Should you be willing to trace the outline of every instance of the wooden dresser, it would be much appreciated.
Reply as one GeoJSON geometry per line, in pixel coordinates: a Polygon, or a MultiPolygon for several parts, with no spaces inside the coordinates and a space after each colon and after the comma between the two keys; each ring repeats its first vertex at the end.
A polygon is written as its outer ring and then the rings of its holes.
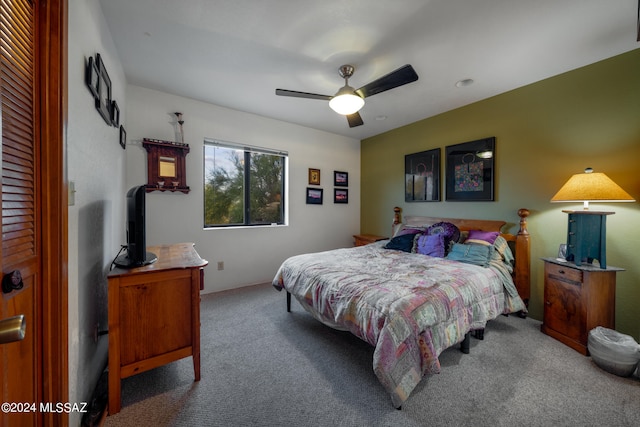
{"type": "Polygon", "coordinates": [[[555,338],[583,354],[588,356],[588,334],[591,329],[600,326],[611,329],[615,329],[615,302],[616,272],[625,270],[610,266],[605,269],[586,264],[578,266],[571,262],[562,262],[552,258],[543,258],[544,264],[544,306],[543,323],[541,327],[542,332],[555,338]]]}
{"type": "Polygon", "coordinates": [[[128,269],[114,268],[108,276],[109,358],[109,414],[119,413],[121,406],[121,379],[140,373],[189,356],[193,357],[195,380],[200,381],[200,291],[204,285],[204,268],[209,262],[200,258],[192,243],[175,244],[150,247],[146,250],[157,255],[158,259],[154,264],[128,269]]]}

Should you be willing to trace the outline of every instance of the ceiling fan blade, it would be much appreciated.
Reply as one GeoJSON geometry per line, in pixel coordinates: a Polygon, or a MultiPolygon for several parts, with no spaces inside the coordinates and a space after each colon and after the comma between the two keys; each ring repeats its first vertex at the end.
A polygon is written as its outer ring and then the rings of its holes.
{"type": "Polygon", "coordinates": [[[281,89],[276,89],[275,93],[279,96],[285,96],[303,98],[312,99],[325,100],[327,101],[334,97],[332,96],[304,92],[281,89]]]}
{"type": "Polygon", "coordinates": [[[351,128],[363,125],[363,121],[358,111],[355,113],[346,116],[348,123],[351,128]]]}
{"type": "Polygon", "coordinates": [[[375,80],[356,90],[355,92],[359,95],[364,98],[401,86],[418,80],[418,76],[417,74],[411,65],[407,64],[386,75],[375,80]]]}

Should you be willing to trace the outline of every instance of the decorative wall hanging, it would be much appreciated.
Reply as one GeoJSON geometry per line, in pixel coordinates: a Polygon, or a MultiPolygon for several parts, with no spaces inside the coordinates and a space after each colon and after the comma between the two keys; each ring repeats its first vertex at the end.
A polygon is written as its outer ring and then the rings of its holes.
{"type": "Polygon", "coordinates": [[[405,202],[414,202],[440,201],[440,148],[439,148],[412,154],[405,155],[405,202]]]}
{"type": "Polygon", "coordinates": [[[175,112],[177,126],[176,133],[178,142],[179,141],[183,143],[184,143],[184,139],[183,124],[184,124],[183,115],[181,112],[175,112]]]}
{"type": "Polygon", "coordinates": [[[494,201],[494,169],[495,147],[495,136],[483,139],[454,145],[446,147],[446,201],[494,201]]]}
{"type": "Polygon", "coordinates": [[[340,189],[336,188],[335,190],[334,188],[334,203],[343,204],[347,204],[348,202],[348,189],[340,189]]]}
{"type": "Polygon", "coordinates": [[[320,185],[320,171],[319,169],[315,169],[309,168],[308,173],[308,179],[309,185],[320,185]]]}
{"type": "Polygon", "coordinates": [[[323,204],[323,189],[319,188],[309,188],[309,186],[306,190],[306,203],[309,204],[319,204],[319,205],[323,204]]]}
{"type": "Polygon", "coordinates": [[[107,124],[112,125],[111,110],[112,104],[111,81],[101,57],[100,54],[96,54],[96,61],[99,75],[98,88],[98,95],[95,100],[95,104],[96,108],[107,124]]]}
{"type": "Polygon", "coordinates": [[[143,141],[143,146],[146,150],[148,163],[147,169],[148,173],[148,182],[146,186],[146,192],[157,191],[167,191],[188,193],[190,190],[186,183],[186,155],[190,150],[189,145],[183,143],[144,138],[143,141]]]}
{"type": "Polygon", "coordinates": [[[348,172],[334,171],[334,184],[335,186],[348,187],[348,172]]]}
{"type": "Polygon", "coordinates": [[[120,130],[119,135],[120,135],[119,142],[122,148],[125,149],[126,149],[126,131],[122,125],[120,125],[119,130],[120,130]]]}
{"type": "Polygon", "coordinates": [[[114,127],[119,127],[120,125],[120,110],[115,100],[112,101],[111,110],[111,122],[114,127]]]}
{"type": "Polygon", "coordinates": [[[85,72],[85,82],[94,99],[98,98],[98,93],[99,73],[96,62],[94,61],[93,57],[89,57],[86,65],[85,72]]]}

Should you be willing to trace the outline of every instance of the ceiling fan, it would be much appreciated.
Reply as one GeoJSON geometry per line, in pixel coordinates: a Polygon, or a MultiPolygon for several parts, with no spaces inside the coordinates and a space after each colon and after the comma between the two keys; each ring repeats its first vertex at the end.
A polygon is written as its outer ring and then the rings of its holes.
{"type": "Polygon", "coordinates": [[[348,79],[353,75],[355,68],[351,65],[342,65],[339,69],[339,75],[345,79],[345,85],[333,96],[302,92],[283,89],[276,89],[276,95],[303,98],[324,100],[328,101],[331,108],[339,114],[346,115],[349,127],[355,127],[364,124],[358,111],[363,107],[365,98],[418,80],[418,76],[412,66],[407,64],[363,86],[356,90],[348,84],[348,79]]]}

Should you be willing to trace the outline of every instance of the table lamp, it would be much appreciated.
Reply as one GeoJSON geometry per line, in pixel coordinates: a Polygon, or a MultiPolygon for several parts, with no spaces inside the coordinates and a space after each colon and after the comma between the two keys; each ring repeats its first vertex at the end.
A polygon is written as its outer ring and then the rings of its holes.
{"type": "Polygon", "coordinates": [[[586,168],[584,173],[573,175],[552,198],[550,202],[584,202],[584,207],[583,211],[562,210],[568,214],[567,260],[572,261],[579,266],[585,261],[590,264],[595,259],[599,260],[600,268],[606,269],[606,216],[615,212],[589,211],[589,202],[635,202],[634,198],[603,173],[594,173],[592,168],[586,168]]]}

